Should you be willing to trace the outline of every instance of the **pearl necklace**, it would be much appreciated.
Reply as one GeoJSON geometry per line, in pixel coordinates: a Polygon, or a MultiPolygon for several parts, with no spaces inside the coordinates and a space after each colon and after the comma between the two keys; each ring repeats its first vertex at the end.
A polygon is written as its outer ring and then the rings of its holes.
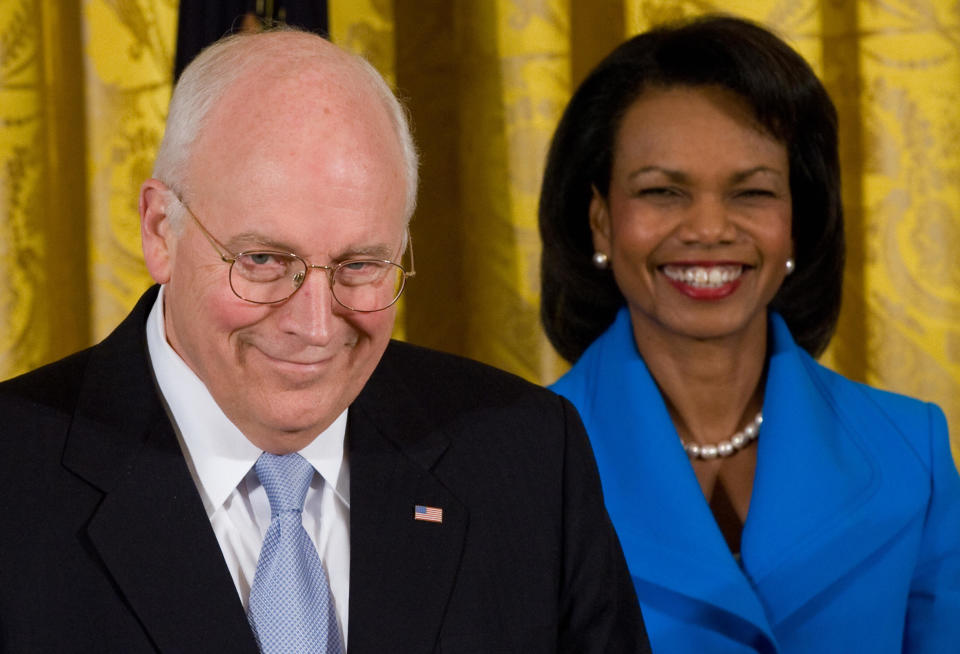
{"type": "Polygon", "coordinates": [[[682,442],[683,447],[691,460],[709,460],[717,458],[725,458],[733,455],[743,449],[758,437],[759,429],[763,419],[761,410],[755,417],[743,430],[736,433],[728,440],[714,444],[702,445],[691,442],[682,442]]]}

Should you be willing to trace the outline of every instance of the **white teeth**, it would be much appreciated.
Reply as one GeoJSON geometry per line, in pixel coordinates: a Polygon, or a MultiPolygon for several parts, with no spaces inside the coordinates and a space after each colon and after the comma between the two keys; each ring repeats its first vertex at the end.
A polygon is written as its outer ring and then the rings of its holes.
{"type": "Polygon", "coordinates": [[[688,266],[668,265],[663,267],[664,274],[669,278],[699,288],[715,288],[735,280],[742,274],[743,267],[739,265],[708,266],[688,266]]]}

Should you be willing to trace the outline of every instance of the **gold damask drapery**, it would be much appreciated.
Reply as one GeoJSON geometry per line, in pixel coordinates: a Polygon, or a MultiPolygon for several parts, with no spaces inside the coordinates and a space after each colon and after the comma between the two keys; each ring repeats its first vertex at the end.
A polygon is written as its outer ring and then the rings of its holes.
{"type": "MultiPolygon", "coordinates": [[[[540,382],[551,382],[564,368],[541,334],[538,323],[536,201],[546,144],[573,86],[615,44],[657,22],[712,11],[728,11],[762,22],[789,40],[819,72],[839,107],[849,250],[844,306],[839,331],[823,361],[850,377],[940,403],[954,428],[955,454],[960,452],[960,228],[960,8],[949,0],[455,0],[329,0],[332,39],[367,57],[395,83],[410,105],[423,158],[423,186],[414,228],[419,273],[406,296],[401,331],[409,340],[481,359],[540,382]]],[[[137,186],[149,173],[169,94],[177,9],[177,0],[0,0],[0,316],[0,378],[9,377],[100,339],[123,316],[149,282],[140,257],[136,207],[137,186]]]]}

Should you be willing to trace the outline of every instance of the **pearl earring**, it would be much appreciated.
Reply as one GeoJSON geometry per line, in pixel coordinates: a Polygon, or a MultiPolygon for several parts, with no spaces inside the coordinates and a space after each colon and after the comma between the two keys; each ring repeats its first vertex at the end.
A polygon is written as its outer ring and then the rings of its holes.
{"type": "Polygon", "coordinates": [[[795,262],[793,258],[788,258],[785,263],[786,271],[787,275],[791,274],[795,269],[795,262]]]}
{"type": "Polygon", "coordinates": [[[592,257],[592,262],[594,266],[598,269],[603,270],[607,269],[609,265],[609,258],[605,253],[601,252],[595,252],[592,257]]]}

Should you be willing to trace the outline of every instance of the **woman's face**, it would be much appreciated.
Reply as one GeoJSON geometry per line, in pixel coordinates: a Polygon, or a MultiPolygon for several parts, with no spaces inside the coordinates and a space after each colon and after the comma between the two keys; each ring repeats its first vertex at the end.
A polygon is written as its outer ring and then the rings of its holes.
{"type": "Polygon", "coordinates": [[[792,256],[791,203],[788,156],[785,146],[761,129],[748,105],[734,93],[717,87],[678,87],[645,90],[624,115],[616,140],[608,196],[604,199],[595,189],[589,210],[595,250],[607,254],[616,280],[630,310],[636,334],[685,337],[700,340],[732,337],[763,338],[766,327],[766,308],[786,276],[786,260],[792,256]]]}

